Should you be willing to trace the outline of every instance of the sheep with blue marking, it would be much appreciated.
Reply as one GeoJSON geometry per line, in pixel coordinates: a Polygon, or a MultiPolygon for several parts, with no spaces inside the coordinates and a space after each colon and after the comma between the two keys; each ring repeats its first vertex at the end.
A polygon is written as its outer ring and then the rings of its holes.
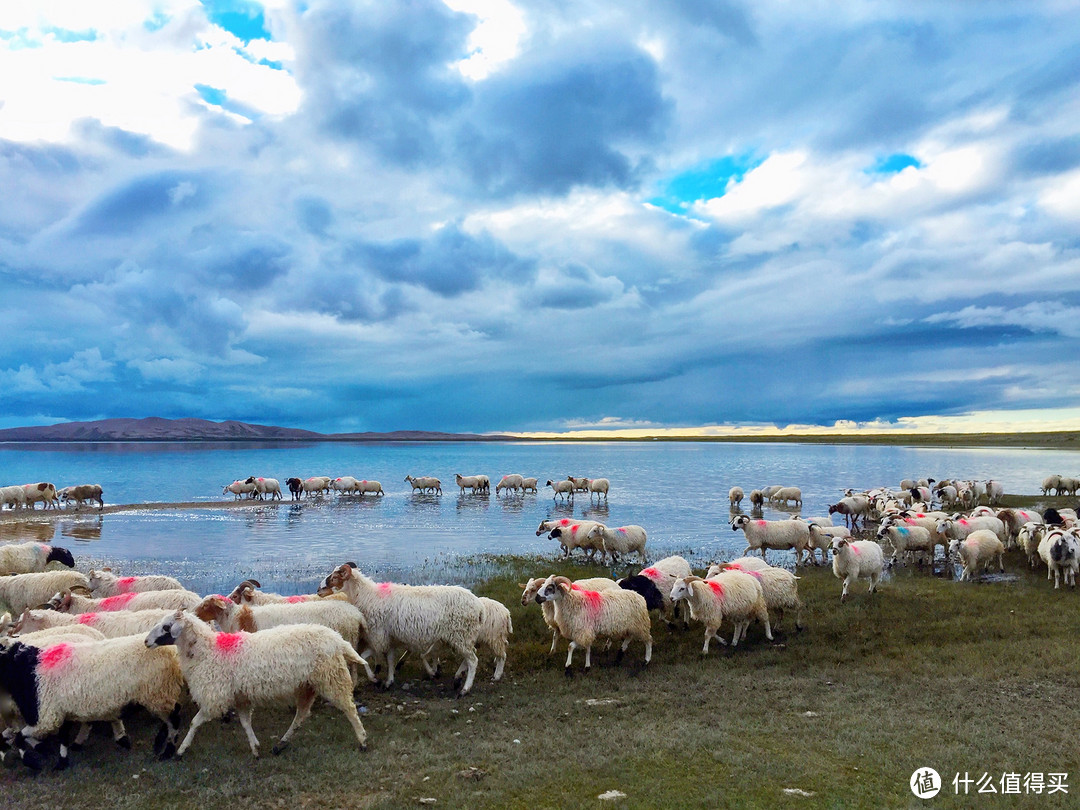
{"type": "Polygon", "coordinates": [[[0,546],[0,575],[38,573],[45,572],[48,563],[55,561],[69,568],[73,568],[75,564],[73,556],[68,549],[37,542],[0,546]]]}
{"type": "Polygon", "coordinates": [[[89,579],[83,574],[76,571],[63,570],[21,574],[10,576],[0,577],[0,600],[8,605],[14,614],[20,614],[29,607],[36,607],[49,601],[51,597],[59,591],[79,586],[87,588],[89,579]]]}

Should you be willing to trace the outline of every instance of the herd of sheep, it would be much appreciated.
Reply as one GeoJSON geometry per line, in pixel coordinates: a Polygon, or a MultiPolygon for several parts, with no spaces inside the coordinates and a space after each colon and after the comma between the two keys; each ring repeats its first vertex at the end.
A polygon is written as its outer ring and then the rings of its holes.
{"type": "MultiPolygon", "coordinates": [[[[372,582],[352,561],[335,567],[310,595],[282,596],[263,591],[257,580],[243,580],[228,596],[195,594],[170,575],[122,577],[108,569],[79,572],[69,550],[33,542],[0,546],[0,600],[13,611],[0,618],[0,747],[34,769],[42,768],[46,741],[59,736],[58,769],[67,766],[70,745],[86,742],[90,721],[109,722],[116,742],[130,748],[120,713],[129,703],[139,704],[162,722],[154,747],[160,757],[183,756],[201,725],[234,710],[255,757],[260,747],[250,722],[254,707],[286,699],[296,706],[293,721],[274,747],[275,754],[285,747],[320,696],[346,716],[362,749],[367,737],[353,698],[362,678],[390,687],[401,659],[410,652],[430,676],[438,673],[443,657],[456,664],[454,689],[465,695],[473,686],[482,650],[494,659],[494,681],[501,679],[513,628],[508,607],[458,586],[372,582]],[[184,738],[180,739],[183,704],[189,700],[195,712],[184,738]]],[[[1001,570],[1005,548],[1020,545],[1033,566],[1043,562],[1056,583],[1074,584],[1080,558],[1076,512],[1069,509],[1029,510],[997,507],[1003,492],[995,482],[904,481],[898,489],[850,490],[821,517],[766,520],[759,515],[764,502],[802,504],[797,487],[770,487],[751,491],[751,515],[741,512],[742,488],[732,487],[730,529],[743,532],[748,546],[740,558],[713,566],[697,577],[685,557],[671,555],[620,579],[594,577],[573,581],[555,572],[522,582],[522,605],[538,605],[540,618],[552,632],[552,654],[562,638],[569,644],[564,670],[571,675],[575,650],[584,649],[584,669],[590,669],[592,647],[601,640],[617,645],[617,662],[633,643],[642,645],[645,665],[652,659],[652,612],[670,627],[693,620],[704,626],[704,655],[725,624],[731,627],[730,645],[739,645],[751,623],[759,621],[768,640],[789,611],[801,630],[803,607],[795,574],[766,560],[768,551],[792,551],[794,565],[832,561],[834,574],[843,581],[842,602],[857,579],[868,579],[873,593],[887,565],[922,559],[932,567],[940,545],[948,572],[958,560],[966,580],[995,563],[1001,570]],[[970,506],[966,513],[945,512],[935,506],[970,506]]],[[[535,533],[559,542],[564,559],[580,548],[587,559],[618,563],[621,555],[633,555],[645,566],[647,534],[642,526],[610,527],[595,521],[564,518],[541,521],[535,533]]],[[[357,491],[351,478],[287,481],[293,494],[357,491]]],[[[572,489],[607,493],[607,480],[567,478],[572,489]]],[[[457,476],[458,486],[478,492],[490,487],[485,476],[457,476]]],[[[272,496],[271,479],[248,478],[253,490],[234,493],[272,496]]],[[[1072,480],[1054,476],[1043,489],[1068,493],[1072,480]]],[[[506,475],[499,483],[520,490],[529,480],[506,475]]],[[[439,487],[409,475],[413,488],[439,487]]]]}
{"type": "MultiPolygon", "coordinates": [[[[316,497],[331,492],[341,495],[359,495],[372,494],[378,496],[385,494],[380,481],[361,480],[351,476],[333,478],[326,476],[314,476],[304,479],[293,477],[285,480],[293,500],[316,497]]],[[[545,485],[553,490],[555,499],[573,500],[574,492],[587,492],[598,499],[607,499],[610,486],[608,479],[567,476],[565,480],[548,480],[545,485]]],[[[223,494],[232,494],[237,498],[283,500],[281,484],[277,479],[252,476],[246,479],[238,479],[223,488],[223,494]]],[[[496,497],[503,492],[521,494],[538,491],[538,478],[512,474],[503,475],[495,487],[496,497]]],[[[490,479],[487,475],[463,476],[455,473],[455,482],[463,495],[467,490],[474,494],[487,494],[491,492],[490,479]]],[[[424,494],[442,494],[441,480],[436,477],[407,475],[403,481],[411,485],[412,491],[424,494]]]]}

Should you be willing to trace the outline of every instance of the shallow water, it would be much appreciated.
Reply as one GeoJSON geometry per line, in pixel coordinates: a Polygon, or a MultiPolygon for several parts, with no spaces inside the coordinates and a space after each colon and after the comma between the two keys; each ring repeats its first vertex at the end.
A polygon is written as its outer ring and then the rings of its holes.
{"type": "MultiPolygon", "coordinates": [[[[477,581],[484,570],[460,560],[482,553],[555,555],[557,544],[534,534],[540,520],[553,516],[597,519],[612,525],[640,524],[648,530],[650,559],[677,552],[701,561],[738,556],[745,546],[741,534],[730,530],[727,490],[735,484],[747,490],[772,484],[801,486],[806,516],[823,515],[846,487],[894,486],[904,477],[998,478],[1009,493],[1033,493],[1047,473],[1077,474],[1080,457],[1068,451],[1009,449],[954,449],[881,446],[653,442],[647,443],[181,444],[0,445],[0,484],[50,479],[58,486],[94,482],[104,486],[106,503],[222,501],[221,488],[236,478],[258,475],[277,478],[346,475],[381,481],[387,496],[318,500],[241,510],[139,511],[96,516],[89,509],[54,523],[0,526],[0,539],[37,539],[71,547],[81,567],[108,564],[128,575],[167,570],[196,592],[224,592],[249,575],[284,593],[308,592],[335,565],[350,559],[374,577],[406,581],[477,581]],[[523,496],[458,495],[453,473],[489,475],[494,485],[503,474],[516,472],[545,481],[573,474],[611,479],[610,502],[599,504],[580,494],[572,505],[553,500],[549,490],[523,496]],[[411,494],[406,475],[435,475],[443,481],[443,496],[411,494]]],[[[764,516],[774,520],[795,512],[767,508],[764,516]]]]}

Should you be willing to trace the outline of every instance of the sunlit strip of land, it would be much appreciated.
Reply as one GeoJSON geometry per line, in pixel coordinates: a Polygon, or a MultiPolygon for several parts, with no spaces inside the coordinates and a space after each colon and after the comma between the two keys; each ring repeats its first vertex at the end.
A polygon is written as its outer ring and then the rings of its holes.
{"type": "Polygon", "coordinates": [[[524,439],[555,441],[639,441],[656,440],[679,441],[724,441],[950,445],[1019,446],[1072,448],[1080,446],[1080,408],[1005,411],[988,411],[952,416],[905,417],[893,422],[857,422],[840,420],[829,426],[801,424],[779,426],[772,424],[722,424],[702,426],[670,426],[625,420],[609,417],[593,423],[568,422],[564,431],[538,431],[502,434],[524,439]]]}

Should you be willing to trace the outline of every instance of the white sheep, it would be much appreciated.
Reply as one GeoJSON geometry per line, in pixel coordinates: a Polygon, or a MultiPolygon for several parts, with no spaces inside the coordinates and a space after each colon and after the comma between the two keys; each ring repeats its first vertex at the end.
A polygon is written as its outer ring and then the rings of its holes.
{"type": "Polygon", "coordinates": [[[371,493],[377,496],[382,496],[385,494],[382,486],[379,481],[362,479],[355,486],[355,492],[361,495],[371,493]]]}
{"type": "Polygon", "coordinates": [[[546,580],[535,596],[538,603],[553,602],[555,609],[555,621],[561,635],[569,639],[569,647],[565,667],[566,675],[572,675],[572,655],[578,647],[585,647],[585,672],[591,668],[591,646],[598,637],[606,637],[621,644],[615,661],[619,663],[631,641],[641,641],[645,647],[644,661],[646,665],[651,661],[652,643],[648,611],[645,599],[635,592],[621,589],[589,590],[573,584],[568,578],[554,575],[546,580]]]}
{"type": "Polygon", "coordinates": [[[173,589],[138,593],[133,592],[97,599],[74,593],[70,588],[56,593],[47,601],[53,608],[60,611],[74,614],[126,610],[133,611],[149,609],[159,609],[184,610],[191,609],[201,601],[202,597],[192,592],[181,589],[173,589]]]}
{"type": "Polygon", "coordinates": [[[645,576],[654,583],[660,592],[663,601],[665,618],[670,627],[675,619],[675,606],[670,597],[671,589],[676,579],[692,575],[692,571],[689,562],[681,556],[673,555],[659,560],[638,572],[639,576],[645,576]]]}
{"type": "Polygon", "coordinates": [[[17,485],[0,487],[0,509],[4,506],[9,506],[13,509],[22,508],[26,505],[25,493],[22,486],[17,485]]]}
{"type": "MultiPolygon", "coordinates": [[[[785,569],[770,566],[752,567],[743,567],[739,562],[726,563],[723,568],[711,565],[705,579],[711,580],[724,571],[741,571],[755,577],[761,585],[767,608],[777,613],[777,620],[772,629],[779,629],[785,610],[794,610],[796,614],[796,630],[802,630],[803,625],[801,619],[803,604],[798,594],[798,577],[785,569]]],[[[760,560],[753,558],[754,564],[761,564],[760,560]]]]}
{"type": "Polygon", "coordinates": [[[752,509],[761,511],[765,500],[765,496],[762,490],[755,489],[750,492],[749,499],[752,509]]]}
{"type": "Polygon", "coordinates": [[[647,533],[643,527],[636,525],[631,525],[614,528],[610,528],[598,522],[589,532],[587,536],[593,543],[599,542],[603,553],[611,553],[614,564],[618,562],[618,555],[637,553],[642,564],[646,563],[645,547],[647,539],[647,533]]]}
{"type": "Polygon", "coordinates": [[[686,600],[689,606],[691,617],[705,624],[705,639],[701,655],[707,655],[711,639],[716,637],[723,645],[728,643],[718,636],[723,619],[728,618],[735,624],[731,645],[736,646],[745,635],[752,620],[756,619],[764,623],[766,639],[773,640],[767,608],[761,583],[751,573],[731,570],[718,573],[713,579],[707,580],[692,576],[676,580],[671,591],[672,602],[686,600]]]}
{"type": "Polygon", "coordinates": [[[846,538],[835,538],[832,546],[834,575],[844,581],[840,602],[845,603],[849,587],[860,578],[870,578],[869,593],[874,593],[883,570],[884,562],[882,549],[878,543],[871,541],[853,541],[846,538]]]}
{"type": "Polygon", "coordinates": [[[522,479],[522,493],[527,492],[531,490],[534,493],[538,493],[538,479],[535,477],[526,477],[522,479]]]}
{"type": "Polygon", "coordinates": [[[308,594],[287,596],[275,593],[259,590],[262,586],[257,580],[249,579],[239,584],[227,597],[236,603],[260,606],[285,602],[292,603],[320,600],[324,598],[338,598],[345,599],[345,597],[339,594],[321,597],[317,594],[308,594]]]}
{"type": "Polygon", "coordinates": [[[1065,494],[1063,495],[1075,496],[1080,488],[1080,478],[1061,476],[1058,492],[1059,495],[1065,494]]]}
{"type": "Polygon", "coordinates": [[[731,510],[736,510],[740,508],[741,502],[745,495],[743,489],[738,486],[734,486],[729,491],[729,502],[731,510]]]}
{"type": "Polygon", "coordinates": [[[109,567],[98,570],[91,570],[88,575],[88,585],[94,598],[103,598],[128,593],[137,593],[153,591],[174,590],[182,590],[183,586],[179,581],[172,577],[161,575],[118,577],[109,567]]]}
{"type": "Polygon", "coordinates": [[[524,489],[524,477],[519,474],[507,474],[502,477],[496,486],[496,496],[504,489],[508,491],[512,491],[516,493],[524,489]]]}
{"type": "Polygon", "coordinates": [[[1004,497],[1004,488],[1001,482],[991,479],[986,482],[986,492],[988,503],[992,506],[999,504],[1004,497]]]}
{"type": "Polygon", "coordinates": [[[231,708],[235,708],[254,756],[259,756],[259,743],[250,724],[253,705],[290,699],[296,701],[296,710],[292,723],[272,750],[279,754],[309,715],[316,698],[323,697],[347,717],[362,750],[366,747],[366,732],[357,713],[352,694],[353,685],[347,664],[360,662],[360,656],[339,634],[329,628],[309,624],[274,627],[255,633],[217,633],[207,624],[188,612],[178,611],[151,630],[144,640],[147,648],[176,644],[187,687],[199,710],[176,754],[181,757],[190,745],[198,728],[206,722],[220,717],[231,708]]]}
{"type": "Polygon", "coordinates": [[[1004,546],[999,537],[994,531],[987,529],[976,529],[962,537],[955,537],[951,540],[949,548],[950,556],[959,556],[963,564],[963,568],[960,580],[970,580],[973,575],[988,567],[996,556],[1000,571],[1004,571],[1003,562],[1004,546]]]}
{"type": "Polygon", "coordinates": [[[1043,479],[1041,486],[1042,493],[1043,495],[1054,494],[1058,494],[1061,483],[1061,475],[1051,475],[1043,479]]]}
{"type": "Polygon", "coordinates": [[[85,575],[76,571],[47,571],[49,572],[31,573],[0,577],[0,600],[8,605],[14,614],[19,614],[27,608],[41,605],[49,600],[58,591],[78,586],[87,587],[88,581],[85,575]]]}
{"type": "Polygon", "coordinates": [[[323,582],[319,594],[340,590],[345,593],[351,603],[360,609],[368,623],[368,643],[380,660],[385,658],[387,666],[386,687],[392,685],[399,651],[411,650],[422,656],[434,643],[442,642],[463,661],[455,675],[455,688],[460,684],[460,695],[467,694],[472,687],[478,661],[475,646],[483,616],[483,608],[477,597],[465,588],[445,585],[416,586],[392,583],[375,583],[350,564],[344,564],[335,569],[323,582]]]}
{"type": "Polygon", "coordinates": [[[758,571],[773,567],[759,557],[754,557],[744,556],[728,562],[723,562],[710,565],[705,578],[710,578],[720,572],[729,568],[733,570],[754,571],[758,571]]]}
{"type": "Polygon", "coordinates": [[[765,560],[766,549],[786,550],[795,549],[796,565],[801,564],[803,554],[810,542],[808,524],[799,519],[793,519],[777,521],[755,520],[745,515],[737,515],[731,519],[731,527],[733,531],[743,529],[747,544],[744,555],[753,550],[759,550],[765,560]]]}
{"type": "Polygon", "coordinates": [[[598,478],[588,480],[588,489],[591,501],[593,493],[597,495],[597,500],[600,501],[600,495],[603,495],[604,500],[607,501],[610,485],[608,478],[598,478]]]}
{"type": "Polygon", "coordinates": [[[245,483],[252,484],[254,487],[253,496],[261,500],[268,496],[273,500],[282,500],[282,494],[280,484],[277,479],[271,478],[256,477],[252,476],[247,479],[245,483]]]}
{"type": "Polygon", "coordinates": [[[899,556],[912,552],[922,551],[928,553],[931,566],[933,566],[935,547],[935,541],[929,529],[919,526],[895,525],[891,523],[881,525],[877,533],[878,540],[888,538],[894,550],[891,560],[892,563],[896,563],[899,556]]]}
{"type": "Polygon", "coordinates": [[[564,499],[573,500],[574,494],[576,489],[573,480],[567,480],[553,481],[549,479],[544,486],[552,488],[554,493],[553,500],[562,495],[564,499]]]}
{"type": "Polygon", "coordinates": [[[68,549],[35,542],[0,546],[0,577],[12,574],[40,573],[45,571],[49,562],[57,561],[70,568],[74,568],[74,557],[68,549]]]}
{"type": "Polygon", "coordinates": [[[995,516],[986,515],[972,518],[954,518],[950,517],[939,519],[936,524],[936,530],[938,534],[950,540],[957,539],[963,539],[976,530],[991,530],[1003,544],[1009,538],[1004,523],[995,516]]]}
{"type": "Polygon", "coordinates": [[[234,500],[240,500],[245,494],[251,499],[255,494],[255,486],[254,482],[249,483],[249,480],[234,480],[231,484],[227,485],[223,488],[223,494],[231,493],[235,496],[234,500]]]}
{"type": "MultiPolygon", "coordinates": [[[[171,754],[178,732],[179,704],[184,684],[176,654],[170,650],[149,650],[139,635],[119,638],[56,643],[40,648],[10,640],[0,641],[0,683],[10,692],[26,724],[20,735],[35,742],[57,733],[66,719],[78,722],[115,721],[128,703],[140,704],[166,725],[155,744],[155,752],[167,757],[171,754]]],[[[41,768],[36,751],[23,749],[23,761],[31,767],[41,768]]],[[[66,764],[66,746],[61,746],[61,768],[66,764]]]]}
{"type": "Polygon", "coordinates": [[[342,476],[332,480],[329,485],[331,489],[341,494],[351,494],[358,491],[359,480],[352,476],[342,476]]]}
{"type": "Polygon", "coordinates": [[[1036,510],[1017,508],[1007,508],[996,511],[996,517],[1004,523],[1007,535],[1004,541],[1008,549],[1017,538],[1020,530],[1026,523],[1044,523],[1043,517],[1036,510]]]}
{"type": "Polygon", "coordinates": [[[327,476],[313,476],[301,481],[300,488],[307,498],[311,498],[319,495],[331,489],[331,479],[327,476]]]}
{"type": "Polygon", "coordinates": [[[1029,567],[1034,568],[1039,557],[1038,548],[1048,527],[1043,523],[1030,522],[1023,525],[1017,535],[1017,543],[1027,556],[1029,567]]]}
{"type": "Polygon", "coordinates": [[[839,526],[825,525],[807,520],[809,536],[808,549],[808,556],[811,562],[817,564],[815,551],[821,550],[821,561],[824,565],[828,560],[828,551],[831,547],[832,540],[836,537],[851,537],[851,531],[845,527],[839,526]]]}
{"type": "Polygon", "coordinates": [[[1038,546],[1039,555],[1047,566],[1048,572],[1047,579],[1054,578],[1056,590],[1059,586],[1060,581],[1063,577],[1067,585],[1074,586],[1077,567],[1080,562],[1080,550],[1075,533],[1070,530],[1054,529],[1046,532],[1038,546]]]}
{"type": "Polygon", "coordinates": [[[485,489],[484,485],[488,480],[487,476],[473,475],[475,476],[462,476],[459,474],[455,474],[455,480],[460,489],[462,495],[467,487],[474,494],[485,489]]]}
{"type": "Polygon", "coordinates": [[[783,487],[773,493],[770,499],[776,503],[786,505],[791,502],[796,506],[802,506],[802,493],[800,488],[796,487],[783,487]]]}
{"type": "MultiPolygon", "coordinates": [[[[536,595],[545,582],[547,577],[530,578],[526,583],[518,583],[523,590],[521,600],[521,605],[526,606],[536,602],[536,595]]],[[[542,609],[542,615],[546,625],[552,630],[552,642],[549,654],[555,652],[559,631],[554,619],[554,604],[550,602],[539,603],[542,609]]],[[[586,590],[601,590],[620,587],[613,579],[596,577],[576,580],[575,584],[586,590]]]]}
{"type": "Polygon", "coordinates": [[[549,538],[559,540],[564,556],[569,556],[576,547],[584,550],[591,560],[595,556],[596,551],[604,552],[602,536],[593,536],[593,529],[600,524],[595,521],[587,520],[571,521],[566,525],[561,522],[550,531],[549,538]]]}
{"type": "MultiPolygon", "coordinates": [[[[510,611],[501,602],[485,597],[478,597],[484,609],[484,614],[476,644],[478,650],[485,647],[494,657],[494,672],[492,680],[496,682],[501,680],[508,652],[509,637],[513,632],[512,621],[510,611]]],[[[431,678],[438,677],[438,660],[434,655],[442,645],[434,644],[421,657],[421,662],[431,678]]]]}
{"type": "Polygon", "coordinates": [[[864,495],[851,495],[843,498],[835,504],[829,506],[828,511],[829,515],[838,513],[843,515],[845,519],[845,524],[853,530],[857,529],[858,521],[867,517],[872,505],[869,498],[864,495]]]}
{"type": "Polygon", "coordinates": [[[428,476],[416,477],[408,475],[403,479],[411,484],[413,492],[419,490],[423,493],[430,491],[433,493],[442,494],[441,485],[441,481],[437,478],[428,476]]]}
{"type": "Polygon", "coordinates": [[[112,638],[146,633],[173,611],[165,609],[151,609],[135,611],[120,611],[71,614],[53,610],[28,609],[22,613],[15,626],[16,633],[35,632],[47,629],[85,627],[100,633],[105,637],[112,638]]]}

